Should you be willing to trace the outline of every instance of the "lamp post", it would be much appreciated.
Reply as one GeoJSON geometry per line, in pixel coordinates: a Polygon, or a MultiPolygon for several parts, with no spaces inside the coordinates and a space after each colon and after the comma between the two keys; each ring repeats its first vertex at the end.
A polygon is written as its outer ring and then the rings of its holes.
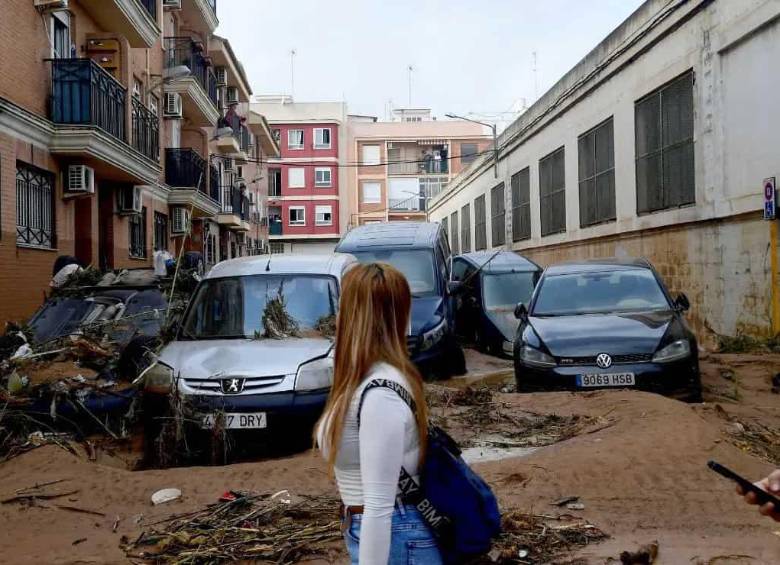
{"type": "Polygon", "coordinates": [[[494,178],[498,178],[497,171],[498,156],[497,135],[497,129],[495,124],[488,123],[457,115],[448,112],[445,116],[452,119],[459,119],[486,126],[491,128],[493,137],[493,141],[494,147],[493,146],[494,160],[494,178]]]}

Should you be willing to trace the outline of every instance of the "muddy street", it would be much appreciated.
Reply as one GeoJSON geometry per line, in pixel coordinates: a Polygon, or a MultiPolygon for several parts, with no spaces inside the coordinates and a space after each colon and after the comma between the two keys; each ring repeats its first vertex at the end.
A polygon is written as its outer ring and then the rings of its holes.
{"type": "MultiPolygon", "coordinates": [[[[660,563],[776,563],[780,558],[780,546],[773,525],[734,496],[732,485],[706,469],[706,460],[715,459],[750,477],[761,477],[779,463],[780,403],[770,381],[780,363],[780,355],[708,354],[702,361],[706,403],[691,405],[650,393],[626,390],[516,394],[511,391],[511,377],[504,362],[469,352],[469,361],[476,373],[428,387],[433,418],[461,443],[468,458],[495,489],[503,511],[524,534],[505,539],[495,557],[526,557],[515,562],[551,562],[578,559],[585,563],[602,563],[657,540],[660,563]],[[559,532],[577,526],[579,535],[564,537],[559,532]]],[[[311,497],[319,504],[336,499],[336,490],[320,458],[307,450],[285,456],[269,453],[255,461],[210,467],[193,467],[132,471],[138,445],[97,448],[97,455],[47,444],[1,463],[3,480],[0,518],[7,526],[0,534],[0,551],[13,563],[127,563],[128,555],[152,557],[169,546],[132,546],[141,536],[165,527],[161,520],[203,509],[229,491],[273,494],[285,490],[293,497],[311,497]],[[153,507],[150,498],[158,489],[179,488],[183,496],[172,502],[153,507]]],[[[325,537],[310,546],[317,556],[307,556],[305,550],[287,556],[340,563],[345,559],[338,537],[325,537]]],[[[308,514],[297,513],[301,529],[314,520],[308,514]]]]}

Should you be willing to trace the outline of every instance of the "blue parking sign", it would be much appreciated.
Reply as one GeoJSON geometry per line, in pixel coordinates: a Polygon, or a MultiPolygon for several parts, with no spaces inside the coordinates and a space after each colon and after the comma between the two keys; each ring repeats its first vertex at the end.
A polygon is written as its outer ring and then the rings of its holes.
{"type": "Polygon", "coordinates": [[[763,180],[764,208],[764,220],[774,220],[776,217],[776,190],[775,177],[771,177],[763,180]]]}

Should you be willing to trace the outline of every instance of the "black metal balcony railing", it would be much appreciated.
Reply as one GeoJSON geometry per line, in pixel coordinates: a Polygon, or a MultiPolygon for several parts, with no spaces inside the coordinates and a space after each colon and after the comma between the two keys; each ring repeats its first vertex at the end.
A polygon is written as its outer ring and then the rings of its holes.
{"type": "Polygon", "coordinates": [[[219,202],[220,188],[220,176],[219,171],[217,167],[213,165],[209,165],[209,194],[215,201],[219,202]]]}
{"type": "Polygon", "coordinates": [[[117,80],[91,59],[56,59],[51,61],[52,71],[51,115],[54,122],[60,124],[89,125],[99,127],[117,139],[126,142],[126,107],[127,91],[117,80]]]}
{"type": "Polygon", "coordinates": [[[269,224],[269,235],[282,235],[283,233],[282,227],[283,223],[280,221],[271,221],[269,224]]]}
{"type": "Polygon", "coordinates": [[[135,98],[132,98],[132,144],[135,149],[144,155],[159,163],[159,119],[157,115],[135,98]]]}
{"type": "Polygon", "coordinates": [[[250,151],[251,139],[251,135],[249,130],[246,126],[242,124],[240,128],[240,134],[239,139],[241,150],[244,153],[248,154],[250,151]]]}
{"type": "Polygon", "coordinates": [[[446,160],[429,159],[423,162],[422,165],[422,172],[430,174],[439,174],[448,172],[448,164],[446,160]]]}
{"type": "Polygon", "coordinates": [[[157,0],[138,0],[141,4],[155,21],[157,20],[157,0]]]}
{"type": "Polygon", "coordinates": [[[174,188],[195,188],[207,195],[206,186],[207,163],[200,155],[191,148],[166,148],[165,159],[165,179],[167,184],[174,188]]]}
{"type": "Polygon", "coordinates": [[[190,37],[168,37],[164,39],[165,51],[165,66],[170,69],[179,66],[186,66],[192,75],[207,94],[215,107],[217,106],[217,92],[215,76],[209,68],[209,64],[195,42],[190,37]]]}

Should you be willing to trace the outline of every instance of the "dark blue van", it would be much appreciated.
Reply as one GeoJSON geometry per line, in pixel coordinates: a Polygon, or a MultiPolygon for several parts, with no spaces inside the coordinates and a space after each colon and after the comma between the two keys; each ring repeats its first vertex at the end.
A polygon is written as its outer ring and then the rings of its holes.
{"type": "Polygon", "coordinates": [[[412,296],[411,332],[408,338],[408,346],[411,357],[425,376],[442,378],[464,374],[466,370],[464,354],[454,335],[454,301],[449,291],[451,253],[446,235],[440,224],[415,222],[389,222],[365,225],[353,229],[343,236],[336,248],[337,252],[353,254],[361,263],[382,262],[391,264],[405,275],[409,283],[412,296]]]}

